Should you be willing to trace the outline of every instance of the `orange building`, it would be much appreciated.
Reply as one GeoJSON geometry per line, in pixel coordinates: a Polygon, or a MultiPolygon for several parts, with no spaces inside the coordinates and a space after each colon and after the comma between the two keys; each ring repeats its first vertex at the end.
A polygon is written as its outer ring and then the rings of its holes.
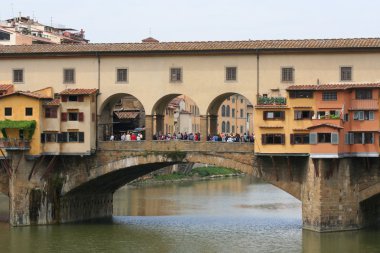
{"type": "Polygon", "coordinates": [[[258,103],[255,107],[256,122],[255,129],[256,138],[255,147],[255,152],[260,155],[309,155],[313,158],[334,158],[355,156],[360,157],[379,157],[379,131],[380,127],[379,114],[379,99],[380,83],[371,84],[336,84],[314,85],[295,85],[287,87],[287,98],[272,98],[262,97],[258,99],[258,103]]]}

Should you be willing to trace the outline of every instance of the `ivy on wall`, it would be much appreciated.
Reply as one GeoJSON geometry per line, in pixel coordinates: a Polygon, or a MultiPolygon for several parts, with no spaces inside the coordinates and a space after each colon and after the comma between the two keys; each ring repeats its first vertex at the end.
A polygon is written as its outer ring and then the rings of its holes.
{"type": "Polygon", "coordinates": [[[0,129],[4,137],[6,138],[8,137],[6,131],[6,129],[22,129],[26,132],[26,136],[29,141],[32,137],[34,133],[36,128],[36,124],[37,124],[35,120],[22,120],[18,121],[10,120],[1,120],[0,123],[0,129]]]}

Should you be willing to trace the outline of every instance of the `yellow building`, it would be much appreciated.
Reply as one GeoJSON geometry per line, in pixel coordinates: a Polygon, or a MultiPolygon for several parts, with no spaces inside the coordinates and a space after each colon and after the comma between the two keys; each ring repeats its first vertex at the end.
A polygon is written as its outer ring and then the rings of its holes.
{"type": "Polygon", "coordinates": [[[3,146],[5,149],[26,150],[28,155],[33,156],[40,155],[42,151],[42,147],[40,139],[40,134],[43,127],[43,103],[52,99],[51,88],[49,93],[49,89],[38,92],[24,92],[20,91],[4,95],[0,97],[0,124],[3,146]]]}
{"type": "Polygon", "coordinates": [[[253,131],[253,106],[246,98],[242,96],[237,94],[229,97],[224,101],[220,107],[218,115],[218,133],[230,133],[243,135],[244,133],[251,134],[253,131]]]}

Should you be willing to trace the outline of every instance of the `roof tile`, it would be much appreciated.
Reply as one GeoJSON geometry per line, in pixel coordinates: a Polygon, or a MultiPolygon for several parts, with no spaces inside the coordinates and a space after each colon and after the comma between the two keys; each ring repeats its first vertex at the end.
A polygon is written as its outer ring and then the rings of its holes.
{"type": "Polygon", "coordinates": [[[67,89],[65,90],[61,92],[60,91],[60,95],[90,95],[95,93],[99,90],[95,89],[67,89]]]}
{"type": "Polygon", "coordinates": [[[47,54],[52,53],[92,53],[96,52],[111,53],[145,53],[149,52],[154,53],[183,52],[206,51],[223,51],[246,50],[282,50],[291,49],[295,50],[310,49],[347,49],[380,48],[380,38],[353,38],[349,39],[316,39],[294,40],[259,40],[237,41],[210,41],[188,42],[168,42],[146,43],[124,43],[72,44],[25,45],[5,46],[0,46],[0,54],[4,55],[9,54],[39,54],[43,53],[47,54]]]}

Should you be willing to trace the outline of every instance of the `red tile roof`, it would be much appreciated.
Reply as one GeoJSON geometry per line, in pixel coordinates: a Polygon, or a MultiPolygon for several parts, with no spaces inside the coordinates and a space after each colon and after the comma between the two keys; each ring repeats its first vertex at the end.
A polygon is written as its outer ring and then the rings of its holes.
{"type": "Polygon", "coordinates": [[[95,89],[67,89],[63,91],[59,94],[62,95],[89,95],[94,94],[99,90],[95,89]]]}
{"type": "Polygon", "coordinates": [[[321,123],[323,124],[320,124],[308,127],[307,129],[312,129],[322,127],[329,127],[337,129],[343,129],[343,127],[331,124],[325,123],[321,123]]]}
{"type": "Polygon", "coordinates": [[[43,105],[50,106],[59,106],[61,102],[60,99],[54,99],[50,101],[48,101],[43,105]]]}
{"type": "Polygon", "coordinates": [[[288,91],[295,90],[342,90],[360,88],[380,88],[380,83],[365,83],[349,84],[345,83],[347,84],[330,84],[310,85],[292,85],[287,88],[288,91]]]}
{"type": "Polygon", "coordinates": [[[50,98],[52,97],[41,94],[32,92],[22,91],[15,91],[17,92],[7,93],[9,94],[4,94],[4,95],[0,97],[0,99],[8,96],[17,95],[22,95],[34,98],[41,99],[52,99],[50,98]]]}
{"type": "Polygon", "coordinates": [[[123,111],[116,111],[114,112],[115,114],[118,118],[119,119],[134,119],[138,117],[140,113],[140,112],[123,111]]]}
{"type": "Polygon", "coordinates": [[[168,42],[146,43],[115,43],[85,44],[56,44],[40,45],[4,46],[0,47],[0,55],[7,56],[7,54],[42,54],[59,53],[63,54],[74,53],[86,53],[90,54],[101,53],[159,53],[163,54],[171,52],[180,52],[189,53],[193,52],[240,51],[254,51],[259,50],[264,51],[299,50],[322,49],[380,49],[380,38],[352,38],[350,39],[316,39],[294,40],[259,40],[237,41],[211,41],[189,42],[168,42]]]}
{"type": "Polygon", "coordinates": [[[14,87],[12,84],[0,84],[0,91],[6,91],[14,87]]]}

